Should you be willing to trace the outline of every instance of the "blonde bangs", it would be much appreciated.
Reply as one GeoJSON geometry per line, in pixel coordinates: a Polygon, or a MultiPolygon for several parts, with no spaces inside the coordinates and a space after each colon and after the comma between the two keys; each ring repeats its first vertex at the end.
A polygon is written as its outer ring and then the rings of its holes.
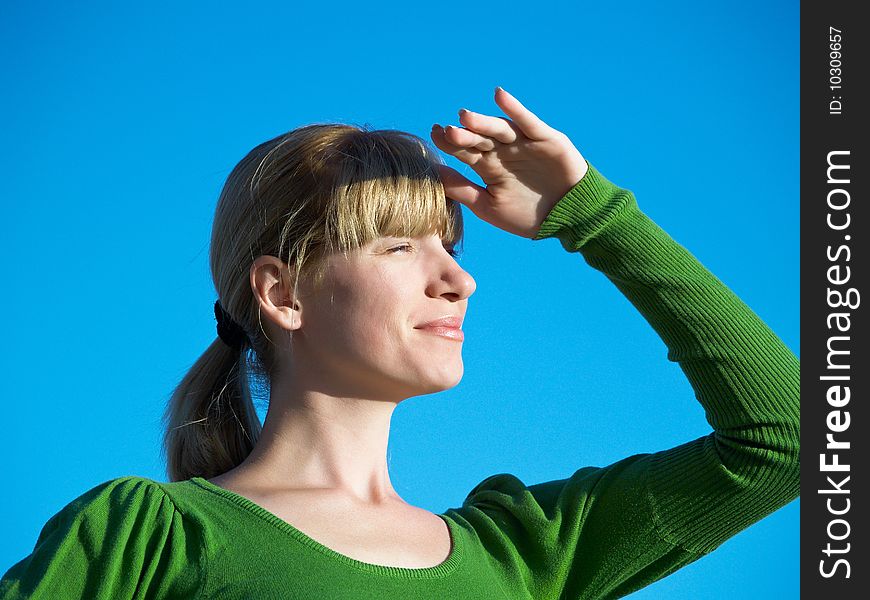
{"type": "Polygon", "coordinates": [[[363,246],[382,236],[415,237],[436,234],[447,244],[452,246],[461,242],[463,234],[462,212],[459,203],[446,198],[437,170],[440,158],[417,138],[401,132],[391,130],[389,135],[350,136],[340,151],[345,160],[335,161],[333,198],[325,227],[325,237],[330,243],[330,251],[346,252],[363,246]]]}

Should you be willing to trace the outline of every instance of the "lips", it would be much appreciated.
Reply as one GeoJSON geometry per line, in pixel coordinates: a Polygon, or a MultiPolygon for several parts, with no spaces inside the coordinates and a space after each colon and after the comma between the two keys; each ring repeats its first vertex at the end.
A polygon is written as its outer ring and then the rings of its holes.
{"type": "Polygon", "coordinates": [[[462,318],[457,316],[445,316],[417,326],[416,328],[444,327],[457,329],[461,328],[462,322],[462,318]]]}
{"type": "Polygon", "coordinates": [[[464,340],[464,334],[460,327],[462,323],[462,318],[457,316],[445,316],[415,327],[424,332],[433,334],[460,341],[464,340]]]}

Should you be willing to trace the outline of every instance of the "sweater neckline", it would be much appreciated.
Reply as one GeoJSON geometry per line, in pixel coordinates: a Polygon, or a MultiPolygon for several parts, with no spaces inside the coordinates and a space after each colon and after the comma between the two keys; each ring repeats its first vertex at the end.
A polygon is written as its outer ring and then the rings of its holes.
{"type": "Polygon", "coordinates": [[[288,522],[249,499],[200,477],[192,477],[190,481],[202,488],[234,503],[266,521],[292,537],[306,546],[346,565],[366,572],[402,578],[434,578],[448,575],[459,565],[463,556],[463,545],[460,531],[455,522],[447,514],[436,514],[447,524],[451,540],[451,549],[446,559],[439,564],[431,567],[411,568],[377,564],[361,561],[340,553],[318,542],[288,522]]]}

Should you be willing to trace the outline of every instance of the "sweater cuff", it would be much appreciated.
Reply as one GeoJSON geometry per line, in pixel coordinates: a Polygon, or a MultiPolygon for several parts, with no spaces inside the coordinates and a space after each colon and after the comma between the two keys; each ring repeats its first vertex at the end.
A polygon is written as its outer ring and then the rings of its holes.
{"type": "Polygon", "coordinates": [[[556,203],[542,223],[533,241],[554,237],[558,238],[565,249],[570,252],[578,252],[590,240],[598,235],[621,214],[638,207],[633,194],[629,191],[621,188],[610,182],[587,161],[588,169],[583,178],[556,203]]]}

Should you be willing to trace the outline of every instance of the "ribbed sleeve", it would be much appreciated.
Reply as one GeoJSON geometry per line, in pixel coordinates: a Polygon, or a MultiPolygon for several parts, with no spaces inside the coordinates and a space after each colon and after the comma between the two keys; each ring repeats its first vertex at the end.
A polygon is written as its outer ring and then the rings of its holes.
{"type": "Polygon", "coordinates": [[[667,345],[667,359],[678,363],[687,377],[714,433],[676,448],[653,455],[649,483],[660,530],[665,537],[691,551],[708,552],[735,533],[799,496],[800,365],[797,358],[757,315],[703,265],[640,210],[633,194],[612,184],[592,167],[584,178],[551,212],[536,239],[555,235],[569,252],[580,252],[589,265],[605,274],[640,312],[667,345]]]}
{"type": "Polygon", "coordinates": [[[196,599],[201,585],[202,544],[195,525],[186,520],[157,483],[141,477],[122,477],[98,485],[69,503],[46,523],[40,533],[32,553],[11,567],[0,581],[0,600],[32,599],[36,600],[161,598],[196,599]]]}
{"type": "Polygon", "coordinates": [[[607,276],[643,316],[667,346],[667,359],[678,363],[688,379],[713,431],[709,435],[657,453],[633,455],[606,467],[583,467],[567,478],[528,486],[510,473],[489,477],[473,489],[462,506],[465,515],[507,580],[520,580],[533,598],[616,598],[642,587],[703,556],[746,527],[798,497],[799,491],[799,360],[756,314],[694,257],[640,210],[633,194],[610,183],[591,165],[585,177],[554,206],[534,239],[557,238],[568,252],[580,252],[587,264],[607,276]]]}

